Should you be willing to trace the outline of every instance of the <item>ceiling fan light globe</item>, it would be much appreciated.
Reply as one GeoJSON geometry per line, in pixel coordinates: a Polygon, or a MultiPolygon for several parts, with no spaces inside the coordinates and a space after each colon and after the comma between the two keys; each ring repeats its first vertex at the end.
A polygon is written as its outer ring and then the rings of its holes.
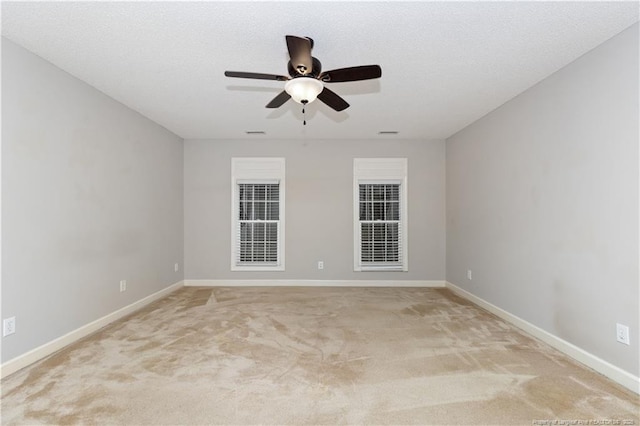
{"type": "Polygon", "coordinates": [[[298,77],[285,82],[285,90],[295,102],[302,104],[310,103],[314,101],[324,88],[322,82],[315,78],[309,77],[298,77]]]}

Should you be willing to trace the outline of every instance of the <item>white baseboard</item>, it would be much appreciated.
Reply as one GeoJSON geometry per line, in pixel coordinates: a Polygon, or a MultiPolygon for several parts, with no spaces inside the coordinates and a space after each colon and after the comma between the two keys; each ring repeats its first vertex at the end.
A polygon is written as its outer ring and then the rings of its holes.
{"type": "Polygon", "coordinates": [[[192,279],[183,281],[185,286],[224,287],[255,286],[279,286],[302,287],[445,287],[445,281],[439,280],[309,280],[303,279],[299,280],[293,279],[271,280],[240,280],[232,279],[228,280],[204,279],[192,279]]]}
{"type": "Polygon", "coordinates": [[[0,377],[3,378],[21,369],[46,357],[74,342],[97,331],[113,322],[130,314],[184,286],[183,280],[168,287],[96,320],[34,349],[10,360],[0,366],[0,377]]]}
{"type": "Polygon", "coordinates": [[[550,333],[504,310],[447,281],[445,286],[458,295],[476,304],[538,339],[546,343],[569,356],[579,362],[587,366],[636,393],[640,393],[640,377],[636,376],[550,333]]]}

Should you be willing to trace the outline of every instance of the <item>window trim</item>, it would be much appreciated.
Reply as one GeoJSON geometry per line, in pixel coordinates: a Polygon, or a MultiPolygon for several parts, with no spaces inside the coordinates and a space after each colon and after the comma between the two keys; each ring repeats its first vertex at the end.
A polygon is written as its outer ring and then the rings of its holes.
{"type": "Polygon", "coordinates": [[[354,271],[359,272],[375,271],[380,272],[385,271],[408,272],[408,221],[407,158],[354,158],[353,175],[353,237],[354,259],[354,271]],[[401,257],[400,264],[388,265],[383,264],[371,265],[363,265],[361,259],[361,231],[359,215],[360,200],[359,195],[359,184],[399,184],[400,206],[400,226],[399,237],[401,242],[400,249],[401,257]]]}
{"type": "Polygon", "coordinates": [[[254,158],[241,157],[243,158],[232,158],[231,189],[231,252],[230,267],[231,271],[285,271],[285,265],[285,158],[270,158],[266,157],[254,158]],[[279,206],[277,263],[273,264],[258,263],[252,264],[248,263],[244,264],[238,264],[239,246],[239,207],[239,184],[273,184],[279,184],[279,206]]]}

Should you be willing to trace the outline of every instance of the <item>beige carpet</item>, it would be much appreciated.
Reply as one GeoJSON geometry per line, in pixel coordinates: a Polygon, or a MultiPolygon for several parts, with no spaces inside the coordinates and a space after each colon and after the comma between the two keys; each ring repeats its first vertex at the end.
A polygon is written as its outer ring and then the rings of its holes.
{"type": "Polygon", "coordinates": [[[546,420],[578,420],[601,424],[639,424],[638,396],[526,335],[496,317],[443,289],[393,288],[185,288],[49,358],[6,378],[2,383],[2,424],[308,424],[550,424],[546,420]]]}

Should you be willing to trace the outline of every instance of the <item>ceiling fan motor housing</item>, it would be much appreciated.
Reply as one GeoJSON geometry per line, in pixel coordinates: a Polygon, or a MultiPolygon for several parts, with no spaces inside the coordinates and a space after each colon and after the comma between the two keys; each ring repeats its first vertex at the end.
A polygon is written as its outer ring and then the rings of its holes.
{"type": "Polygon", "coordinates": [[[292,77],[297,77],[301,75],[311,76],[316,77],[320,75],[322,68],[321,62],[316,58],[312,56],[312,69],[308,73],[308,68],[303,64],[301,64],[294,66],[290,60],[287,65],[289,75],[292,77]]]}

